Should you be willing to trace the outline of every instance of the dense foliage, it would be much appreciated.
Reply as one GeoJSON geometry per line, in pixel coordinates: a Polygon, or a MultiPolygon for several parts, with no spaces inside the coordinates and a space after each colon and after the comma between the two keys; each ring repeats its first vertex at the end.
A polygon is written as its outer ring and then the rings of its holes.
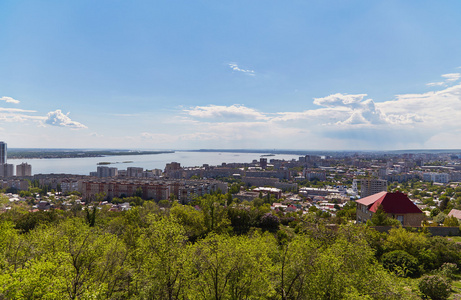
{"type": "MultiPolygon", "coordinates": [[[[447,239],[428,236],[400,228],[392,229],[387,235],[366,227],[349,224],[342,225],[333,230],[314,212],[304,216],[276,214],[264,205],[259,207],[238,205],[225,206],[227,198],[224,194],[198,198],[192,205],[173,204],[170,209],[149,201],[126,212],[111,212],[104,209],[94,209],[64,212],[60,211],[33,213],[15,210],[0,215],[0,299],[285,299],[416,299],[419,292],[406,285],[399,276],[416,276],[440,269],[451,274],[461,260],[460,247],[447,239]],[[441,267],[446,261],[453,264],[441,267]]],[[[428,288],[441,289],[436,283],[429,281],[428,288]]],[[[427,296],[431,291],[421,287],[427,296]]]]}

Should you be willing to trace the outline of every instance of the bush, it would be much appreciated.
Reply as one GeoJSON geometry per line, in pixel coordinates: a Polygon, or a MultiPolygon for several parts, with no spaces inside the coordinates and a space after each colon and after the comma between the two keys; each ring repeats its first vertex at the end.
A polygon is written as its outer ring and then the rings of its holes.
{"type": "Polygon", "coordinates": [[[449,216],[445,218],[444,222],[444,226],[449,227],[455,227],[459,226],[459,222],[457,218],[453,216],[449,216]]]}
{"type": "Polygon", "coordinates": [[[444,213],[442,212],[441,211],[438,215],[433,218],[433,221],[437,223],[438,224],[443,224],[445,220],[445,218],[448,216],[444,213]]]}
{"type": "Polygon", "coordinates": [[[442,276],[438,275],[427,275],[422,277],[418,285],[419,289],[425,296],[430,298],[434,300],[443,300],[448,299],[451,292],[451,282],[442,276]]]}
{"type": "Polygon", "coordinates": [[[396,250],[384,254],[382,258],[382,263],[385,268],[393,272],[397,275],[403,277],[412,277],[417,276],[419,272],[418,265],[418,260],[413,256],[402,250],[396,250]]]}
{"type": "Polygon", "coordinates": [[[453,279],[454,278],[454,274],[458,271],[458,268],[456,264],[452,263],[445,263],[438,269],[438,273],[443,276],[449,279],[453,279]]]}
{"type": "Polygon", "coordinates": [[[266,230],[272,232],[276,232],[279,228],[280,221],[278,217],[277,216],[270,213],[265,213],[261,218],[260,223],[260,227],[264,230],[266,230]]]}

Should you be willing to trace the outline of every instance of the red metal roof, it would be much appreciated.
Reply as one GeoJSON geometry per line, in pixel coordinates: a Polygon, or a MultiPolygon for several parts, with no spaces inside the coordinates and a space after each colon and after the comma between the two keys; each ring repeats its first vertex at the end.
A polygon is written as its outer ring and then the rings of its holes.
{"type": "Polygon", "coordinates": [[[382,192],[375,194],[356,201],[358,203],[366,205],[370,211],[375,212],[381,204],[383,210],[387,213],[395,214],[418,213],[422,213],[422,211],[408,198],[406,194],[399,192],[392,193],[388,192],[382,192]]]}
{"type": "Polygon", "coordinates": [[[368,207],[374,203],[378,200],[384,197],[387,193],[388,192],[383,191],[369,196],[358,200],[356,200],[356,202],[364,205],[368,206],[368,207]]]}

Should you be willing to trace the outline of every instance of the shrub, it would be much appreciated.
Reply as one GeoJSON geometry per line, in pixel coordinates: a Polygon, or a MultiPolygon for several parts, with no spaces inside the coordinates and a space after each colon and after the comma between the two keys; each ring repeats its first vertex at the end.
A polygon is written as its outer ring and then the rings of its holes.
{"type": "Polygon", "coordinates": [[[444,223],[444,226],[449,227],[455,227],[459,226],[459,222],[457,218],[453,216],[449,216],[447,217],[446,217],[443,223],[444,223]]]}
{"type": "Polygon", "coordinates": [[[443,276],[449,279],[453,279],[455,273],[457,272],[458,268],[456,264],[452,263],[445,263],[438,269],[438,273],[443,276]]]}
{"type": "Polygon", "coordinates": [[[260,221],[260,225],[263,230],[267,230],[271,232],[275,232],[278,230],[280,222],[279,218],[277,216],[270,213],[267,213],[262,216],[260,221]]]}
{"type": "Polygon", "coordinates": [[[427,297],[429,297],[434,300],[443,300],[448,299],[451,292],[451,282],[442,276],[438,275],[427,275],[422,277],[418,285],[421,292],[427,297]]]}
{"type": "Polygon", "coordinates": [[[389,270],[393,272],[397,275],[403,277],[413,277],[418,275],[418,260],[413,256],[402,250],[396,250],[384,254],[382,258],[382,262],[384,267],[389,270]]]}

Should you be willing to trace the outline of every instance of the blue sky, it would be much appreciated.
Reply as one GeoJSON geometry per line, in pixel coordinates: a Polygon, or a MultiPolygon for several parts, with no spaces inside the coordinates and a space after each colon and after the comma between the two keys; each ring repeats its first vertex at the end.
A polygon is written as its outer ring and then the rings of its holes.
{"type": "Polygon", "coordinates": [[[194,149],[203,148],[263,148],[327,150],[461,148],[461,1],[142,1],[90,0],[68,1],[35,1],[5,0],[0,3],[0,134],[10,147],[194,149]]]}

